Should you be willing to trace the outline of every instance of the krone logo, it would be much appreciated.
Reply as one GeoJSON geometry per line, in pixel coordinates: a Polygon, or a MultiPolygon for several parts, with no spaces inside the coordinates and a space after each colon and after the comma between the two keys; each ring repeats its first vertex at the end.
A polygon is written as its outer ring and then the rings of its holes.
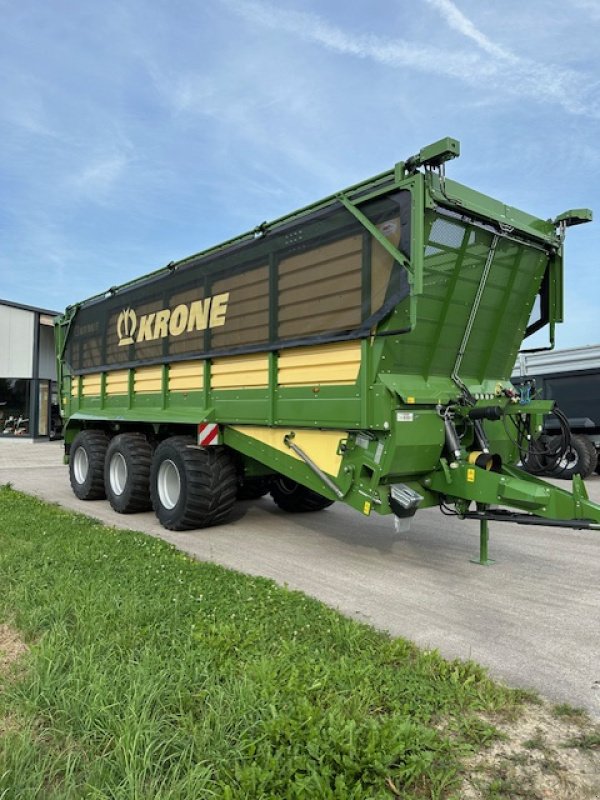
{"type": "Polygon", "coordinates": [[[135,311],[129,307],[120,312],[117,322],[117,332],[119,340],[119,345],[128,345],[134,343],[134,336],[137,325],[137,317],[135,311]]]}
{"type": "Polygon", "coordinates": [[[134,310],[128,307],[120,312],[117,319],[117,333],[120,345],[127,345],[169,337],[174,337],[225,325],[229,296],[229,292],[178,305],[173,308],[167,308],[140,316],[139,320],[134,310]]]}

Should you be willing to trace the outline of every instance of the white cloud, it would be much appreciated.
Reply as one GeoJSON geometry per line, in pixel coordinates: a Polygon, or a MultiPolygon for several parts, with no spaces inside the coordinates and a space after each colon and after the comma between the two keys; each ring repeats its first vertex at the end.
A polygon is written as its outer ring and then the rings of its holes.
{"type": "Polygon", "coordinates": [[[307,40],[318,43],[332,51],[371,59],[379,63],[391,66],[410,66],[437,73],[463,77],[471,72],[476,65],[485,66],[480,64],[481,59],[474,53],[444,53],[434,48],[400,40],[385,39],[373,34],[352,35],[333,25],[315,14],[287,10],[252,0],[224,0],[224,3],[249,20],[264,27],[286,31],[307,40]]]}
{"type": "Polygon", "coordinates": [[[443,49],[398,39],[389,39],[373,34],[356,34],[345,31],[315,14],[284,9],[256,0],[222,0],[226,5],[255,24],[267,28],[281,30],[321,45],[330,51],[372,60],[391,67],[407,67],[432,74],[443,75],[503,96],[517,96],[543,102],[556,103],[569,113],[600,119],[600,101],[597,96],[598,84],[585,75],[572,69],[540,62],[519,56],[494,42],[477,28],[450,0],[427,0],[442,15],[450,27],[477,44],[480,52],[469,49],[443,49]]]}
{"type": "Polygon", "coordinates": [[[483,50],[494,56],[511,61],[517,60],[515,56],[507,50],[490,40],[487,36],[477,29],[475,25],[463,14],[451,0],[425,0],[432,6],[440,12],[450,27],[472,40],[483,50]]]}
{"type": "Polygon", "coordinates": [[[220,164],[220,175],[214,188],[219,193],[223,192],[223,176],[233,173],[232,178],[237,184],[242,179],[238,170],[241,162],[246,170],[249,157],[258,165],[259,180],[246,180],[246,186],[254,196],[280,197],[282,185],[286,192],[299,190],[290,179],[285,182],[272,167],[276,153],[297,169],[337,185],[340,173],[330,164],[326,153],[320,152],[325,130],[333,123],[333,115],[323,94],[324,84],[293,60],[285,66],[285,79],[279,82],[265,81],[264,77],[271,70],[277,47],[259,53],[250,45],[238,47],[233,55],[225,61],[212,63],[210,71],[194,70],[176,70],[146,56],[145,61],[146,68],[162,104],[169,111],[178,130],[195,130],[202,139],[210,137],[211,162],[220,164]]]}
{"type": "Polygon", "coordinates": [[[450,27],[473,41],[484,51],[497,61],[500,69],[509,67],[508,80],[512,76],[517,82],[511,89],[517,93],[560,104],[568,112],[600,118],[600,107],[597,100],[589,103],[589,83],[578,71],[537,62],[529,58],[520,57],[494,42],[476,27],[472,21],[461,12],[452,0],[425,0],[440,12],[450,27]]]}

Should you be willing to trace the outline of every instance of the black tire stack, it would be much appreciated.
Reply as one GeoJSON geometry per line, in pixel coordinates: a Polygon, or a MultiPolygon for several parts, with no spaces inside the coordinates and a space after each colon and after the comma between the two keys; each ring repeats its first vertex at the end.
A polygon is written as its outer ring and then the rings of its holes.
{"type": "Polygon", "coordinates": [[[75,495],[82,500],[108,499],[113,509],[119,513],[130,514],[153,508],[160,523],[169,530],[180,531],[202,528],[222,524],[228,519],[236,499],[256,499],[270,492],[274,501],[282,510],[293,513],[316,512],[331,506],[334,501],[282,475],[248,478],[240,482],[233,453],[225,446],[199,447],[192,436],[172,436],[160,442],[155,448],[142,432],[126,432],[115,435],[112,439],[101,429],[88,429],[78,432],[70,448],[70,480],[75,495]]]}

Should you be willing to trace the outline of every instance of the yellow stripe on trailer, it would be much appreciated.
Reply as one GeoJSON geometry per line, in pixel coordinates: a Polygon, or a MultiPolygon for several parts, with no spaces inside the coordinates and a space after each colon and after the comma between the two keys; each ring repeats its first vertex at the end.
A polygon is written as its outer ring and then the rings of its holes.
{"type": "Polygon", "coordinates": [[[283,387],[288,387],[304,385],[348,385],[353,384],[357,381],[361,360],[361,349],[360,342],[344,342],[331,344],[309,346],[280,351],[278,362],[278,384],[283,387]]]}
{"type": "MultiPolygon", "coordinates": [[[[293,442],[310,457],[322,471],[333,477],[337,477],[339,472],[342,459],[342,455],[338,453],[340,442],[348,436],[347,431],[293,429],[294,435],[293,442]]],[[[293,430],[289,428],[276,428],[257,426],[229,426],[234,430],[302,462],[302,459],[285,444],[284,437],[293,430]]]]}
{"type": "Polygon", "coordinates": [[[175,363],[169,366],[168,385],[169,391],[190,391],[201,390],[204,385],[204,361],[198,360],[175,363]]]}
{"type": "Polygon", "coordinates": [[[268,354],[255,355],[251,353],[250,355],[227,357],[213,360],[211,370],[211,388],[216,389],[243,388],[268,388],[268,354]]]}
{"type": "Polygon", "coordinates": [[[81,389],[81,395],[86,397],[95,396],[99,396],[101,392],[101,383],[102,377],[100,373],[95,373],[82,376],[81,389]]]}
{"type": "Polygon", "coordinates": [[[134,375],[134,392],[138,394],[143,393],[149,393],[160,392],[162,388],[162,366],[150,366],[146,367],[136,368],[134,375]]]}
{"type": "Polygon", "coordinates": [[[116,371],[106,372],[105,392],[107,396],[123,394],[127,394],[129,390],[129,370],[120,370],[116,371]]]}

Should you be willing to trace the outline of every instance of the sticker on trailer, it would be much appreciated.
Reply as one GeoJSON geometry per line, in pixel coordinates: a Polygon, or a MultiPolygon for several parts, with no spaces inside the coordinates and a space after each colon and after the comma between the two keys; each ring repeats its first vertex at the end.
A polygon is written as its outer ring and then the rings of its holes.
{"type": "Polygon", "coordinates": [[[406,412],[398,411],[396,414],[396,420],[399,422],[414,422],[414,412],[406,412]]]}
{"type": "Polygon", "coordinates": [[[202,423],[197,425],[197,442],[198,446],[219,445],[219,428],[217,423],[202,423]]]}

